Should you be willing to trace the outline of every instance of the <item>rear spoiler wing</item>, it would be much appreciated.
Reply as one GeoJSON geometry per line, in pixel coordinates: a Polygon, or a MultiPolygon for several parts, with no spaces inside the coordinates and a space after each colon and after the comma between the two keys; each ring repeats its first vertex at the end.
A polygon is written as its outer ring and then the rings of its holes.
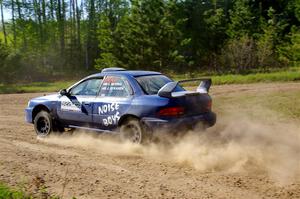
{"type": "Polygon", "coordinates": [[[196,78],[198,79],[193,79],[181,80],[177,82],[170,82],[165,85],[158,91],[158,95],[161,97],[172,98],[172,93],[178,84],[183,83],[196,81],[200,81],[201,82],[197,88],[196,91],[196,93],[208,93],[210,88],[212,84],[212,82],[211,78],[196,78]]]}

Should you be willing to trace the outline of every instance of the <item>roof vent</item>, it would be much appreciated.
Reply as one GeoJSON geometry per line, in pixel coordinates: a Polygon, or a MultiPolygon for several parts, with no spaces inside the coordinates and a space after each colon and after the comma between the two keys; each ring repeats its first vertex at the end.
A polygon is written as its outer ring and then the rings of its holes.
{"type": "Polygon", "coordinates": [[[101,73],[102,72],[109,72],[120,71],[124,71],[127,69],[122,68],[112,67],[110,68],[106,68],[102,69],[101,73]]]}

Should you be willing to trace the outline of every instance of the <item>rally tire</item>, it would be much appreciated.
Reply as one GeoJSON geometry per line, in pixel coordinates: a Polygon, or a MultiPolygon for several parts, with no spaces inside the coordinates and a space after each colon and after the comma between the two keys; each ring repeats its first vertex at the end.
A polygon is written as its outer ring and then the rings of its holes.
{"type": "Polygon", "coordinates": [[[40,137],[46,137],[50,135],[52,133],[53,129],[53,122],[51,118],[51,116],[48,112],[44,111],[41,111],[35,116],[34,121],[34,127],[36,134],[40,137]]]}
{"type": "Polygon", "coordinates": [[[143,126],[139,120],[135,118],[130,118],[123,122],[123,123],[120,128],[120,137],[122,141],[128,141],[133,143],[140,144],[144,143],[146,137],[145,136],[145,130],[143,127],[143,126]]]}

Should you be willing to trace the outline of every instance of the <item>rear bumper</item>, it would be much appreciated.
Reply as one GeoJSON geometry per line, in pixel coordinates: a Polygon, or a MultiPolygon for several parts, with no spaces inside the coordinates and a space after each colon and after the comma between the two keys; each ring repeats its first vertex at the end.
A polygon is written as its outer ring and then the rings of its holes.
{"type": "Polygon", "coordinates": [[[32,108],[29,107],[25,109],[25,121],[29,123],[33,123],[32,118],[32,108]]]}
{"type": "Polygon", "coordinates": [[[166,131],[171,132],[177,131],[183,129],[193,129],[198,124],[202,124],[206,127],[210,127],[214,125],[216,122],[216,114],[213,112],[209,112],[204,114],[199,115],[186,117],[180,118],[176,118],[171,120],[167,120],[156,118],[143,118],[142,121],[149,128],[154,131],[158,130],[162,130],[166,131]]]}

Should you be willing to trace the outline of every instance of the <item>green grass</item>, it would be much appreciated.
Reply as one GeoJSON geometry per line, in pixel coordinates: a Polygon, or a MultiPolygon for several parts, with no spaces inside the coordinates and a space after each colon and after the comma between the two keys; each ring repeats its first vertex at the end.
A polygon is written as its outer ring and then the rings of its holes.
{"type": "MultiPolygon", "coordinates": [[[[300,81],[300,67],[293,67],[295,68],[290,68],[284,71],[278,71],[267,73],[259,73],[244,75],[237,74],[225,75],[214,75],[210,76],[213,81],[213,85],[232,84],[244,84],[248,83],[271,82],[283,82],[300,81]]],[[[67,88],[68,87],[78,80],[71,81],[46,82],[37,82],[25,84],[0,84],[0,94],[9,93],[18,93],[41,92],[54,92],[58,91],[63,88],[67,88]]],[[[205,75],[198,73],[200,74],[186,75],[188,74],[176,75],[169,75],[176,80],[201,77],[205,75]]],[[[188,84],[192,86],[194,84],[188,84]]]]}
{"type": "Polygon", "coordinates": [[[287,71],[268,73],[262,73],[243,75],[230,75],[216,76],[212,76],[213,83],[217,85],[224,84],[243,84],[248,83],[269,82],[277,82],[296,81],[300,81],[300,70],[296,71],[287,71]]]}
{"type": "Polygon", "coordinates": [[[300,90],[274,90],[276,91],[253,92],[229,93],[225,95],[219,96],[213,96],[213,108],[220,113],[225,112],[234,113],[238,113],[242,115],[246,115],[252,118],[259,119],[263,121],[280,121],[284,123],[294,121],[300,122],[300,90]]]}
{"type": "MultiPolygon", "coordinates": [[[[44,192],[47,190],[39,190],[39,193],[35,195],[30,195],[24,192],[19,189],[14,189],[0,182],[0,199],[26,199],[41,198],[58,199],[60,198],[56,196],[51,196],[46,193],[48,192],[44,192]],[[43,194],[44,193],[45,193],[47,194],[43,194]]],[[[75,198],[74,196],[73,198],[75,198]]]]}
{"type": "Polygon", "coordinates": [[[18,191],[11,188],[1,183],[0,184],[0,199],[28,199],[32,198],[26,195],[26,194],[21,191],[18,191]]]}
{"type": "Polygon", "coordinates": [[[28,84],[7,84],[9,85],[0,84],[0,94],[7,93],[22,93],[41,92],[50,92],[59,91],[60,89],[67,88],[72,85],[75,81],[70,81],[62,82],[64,81],[60,81],[58,82],[36,82],[28,84]]]}
{"type": "MultiPolygon", "coordinates": [[[[238,74],[220,75],[213,75],[209,76],[209,75],[206,77],[211,77],[214,85],[231,84],[244,84],[249,83],[270,82],[279,82],[296,81],[300,81],[300,67],[294,67],[283,71],[278,71],[266,73],[253,73],[245,75],[238,74]]],[[[203,76],[200,72],[199,74],[185,75],[187,74],[179,75],[173,75],[172,77],[176,80],[192,78],[203,77],[203,76]]]]}

